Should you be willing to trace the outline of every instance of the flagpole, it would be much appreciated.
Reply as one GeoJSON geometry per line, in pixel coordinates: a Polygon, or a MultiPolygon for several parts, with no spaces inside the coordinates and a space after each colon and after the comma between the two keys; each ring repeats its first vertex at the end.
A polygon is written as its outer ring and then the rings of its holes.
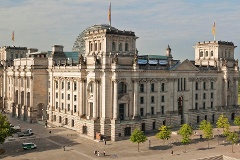
{"type": "Polygon", "coordinates": [[[111,1],[109,5],[108,15],[108,19],[110,27],[111,27],[111,1]]]}

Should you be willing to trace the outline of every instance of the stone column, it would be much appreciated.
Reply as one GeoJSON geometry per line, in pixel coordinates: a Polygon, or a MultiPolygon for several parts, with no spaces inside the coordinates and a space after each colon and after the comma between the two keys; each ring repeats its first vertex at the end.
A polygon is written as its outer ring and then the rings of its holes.
{"type": "Polygon", "coordinates": [[[133,99],[134,97],[133,104],[133,118],[137,117],[138,115],[138,95],[139,95],[138,91],[139,85],[138,84],[138,80],[134,80],[134,88],[133,97],[134,95],[133,99]]]}
{"type": "Polygon", "coordinates": [[[150,103],[149,99],[151,86],[150,87],[151,83],[150,85],[150,79],[147,79],[146,93],[146,104],[145,102],[146,106],[146,115],[150,115],[150,103]]]}
{"type": "Polygon", "coordinates": [[[79,109],[78,107],[79,113],[79,115],[83,115],[84,114],[83,109],[83,81],[84,80],[80,79],[78,85],[79,91],[78,96],[79,94],[78,98],[79,97],[78,103],[79,109]]]}
{"type": "Polygon", "coordinates": [[[96,119],[97,117],[97,85],[98,87],[97,82],[96,80],[93,84],[94,84],[93,89],[94,89],[93,94],[93,119],[96,119]]]}
{"type": "Polygon", "coordinates": [[[225,103],[224,105],[227,106],[228,104],[228,100],[227,96],[228,92],[227,94],[228,90],[228,79],[224,79],[224,89],[225,97],[224,95],[225,103]]]}
{"type": "Polygon", "coordinates": [[[114,84],[113,89],[114,93],[113,91],[113,119],[115,119],[115,121],[118,117],[118,84],[117,80],[114,80],[113,83],[114,84]]]}

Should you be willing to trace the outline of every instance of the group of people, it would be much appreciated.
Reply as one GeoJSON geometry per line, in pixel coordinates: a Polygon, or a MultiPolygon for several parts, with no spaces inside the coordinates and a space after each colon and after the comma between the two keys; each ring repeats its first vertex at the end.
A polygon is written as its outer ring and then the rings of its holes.
{"type": "MultiPolygon", "coordinates": [[[[100,156],[100,151],[96,151],[95,149],[94,153],[96,156],[100,156]]],[[[103,156],[105,156],[105,149],[103,152],[103,156]]]]}

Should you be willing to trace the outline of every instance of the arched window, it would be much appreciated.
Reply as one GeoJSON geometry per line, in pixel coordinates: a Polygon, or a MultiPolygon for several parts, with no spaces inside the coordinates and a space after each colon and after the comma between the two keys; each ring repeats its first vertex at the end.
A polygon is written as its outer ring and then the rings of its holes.
{"type": "Polygon", "coordinates": [[[112,42],[112,51],[115,51],[116,45],[115,47],[115,42],[112,42]]]}
{"type": "Polygon", "coordinates": [[[206,51],[205,54],[206,57],[208,57],[208,51],[206,51]]]}
{"type": "Polygon", "coordinates": [[[95,45],[94,50],[97,51],[97,43],[95,43],[95,45]]]}
{"type": "Polygon", "coordinates": [[[200,57],[203,57],[203,51],[200,51],[200,57]]]}
{"type": "Polygon", "coordinates": [[[93,86],[92,82],[89,86],[89,92],[92,93],[93,93],[93,86]]]}
{"type": "Polygon", "coordinates": [[[128,51],[128,43],[125,43],[125,51],[128,51]]]}
{"type": "Polygon", "coordinates": [[[211,51],[211,58],[213,55],[213,51],[211,51]]]}
{"type": "Polygon", "coordinates": [[[119,51],[122,51],[122,43],[119,43],[119,51]]]}
{"type": "Polygon", "coordinates": [[[127,86],[124,82],[120,82],[118,85],[118,93],[120,94],[127,93],[127,86]]]}
{"type": "Polygon", "coordinates": [[[93,45],[94,44],[90,43],[90,51],[93,51],[93,45]]]}

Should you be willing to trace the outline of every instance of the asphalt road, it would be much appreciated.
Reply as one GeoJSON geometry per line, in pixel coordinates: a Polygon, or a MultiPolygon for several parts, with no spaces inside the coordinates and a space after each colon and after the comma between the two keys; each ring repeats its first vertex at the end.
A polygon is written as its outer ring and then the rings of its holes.
{"type": "MultiPolygon", "coordinates": [[[[181,137],[175,134],[174,133],[165,145],[163,141],[156,138],[155,135],[148,135],[148,140],[144,143],[140,143],[140,152],[137,152],[137,145],[127,140],[115,142],[107,142],[107,146],[102,142],[98,142],[81,137],[74,131],[59,127],[55,128],[44,128],[44,126],[37,124],[31,124],[15,119],[10,118],[10,122],[14,125],[20,125],[23,130],[30,128],[35,132],[34,136],[23,139],[18,138],[16,134],[0,146],[6,150],[6,154],[0,155],[0,159],[7,160],[93,160],[104,159],[139,160],[143,159],[152,160],[158,159],[167,160],[195,159],[218,155],[226,155],[240,159],[240,145],[234,145],[234,153],[230,152],[232,147],[223,137],[210,140],[210,148],[207,147],[207,141],[201,140],[198,138],[202,131],[197,131],[199,135],[192,136],[192,144],[185,146],[187,147],[186,154],[184,151],[186,147],[180,143],[181,137]],[[37,144],[37,149],[27,150],[23,150],[21,146],[23,142],[32,142],[37,144]],[[98,150],[101,154],[100,157],[94,155],[94,150],[98,150]],[[106,157],[102,154],[105,149],[106,153],[106,157]],[[173,155],[171,155],[171,150],[175,151],[173,155]],[[63,146],[66,146],[64,152],[63,146]],[[51,131],[51,134],[48,132],[51,131]]],[[[218,133],[215,128],[214,133],[215,137],[218,133]]]]}

